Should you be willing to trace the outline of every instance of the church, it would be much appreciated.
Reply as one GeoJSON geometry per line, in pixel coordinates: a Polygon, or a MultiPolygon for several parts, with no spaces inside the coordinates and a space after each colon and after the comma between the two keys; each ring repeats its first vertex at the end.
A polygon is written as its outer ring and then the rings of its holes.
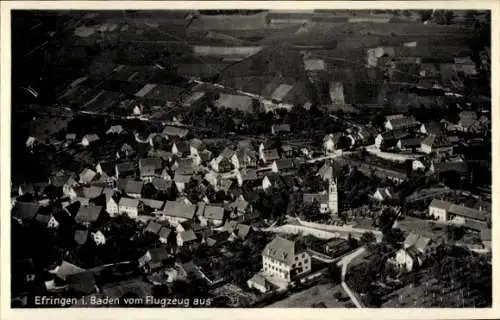
{"type": "Polygon", "coordinates": [[[328,185],[327,190],[319,193],[304,193],[303,198],[304,203],[311,203],[316,200],[320,205],[320,212],[333,215],[338,213],[338,200],[337,181],[337,177],[335,173],[331,162],[327,161],[322,168],[320,168],[316,174],[321,177],[325,181],[327,181],[328,185]]]}

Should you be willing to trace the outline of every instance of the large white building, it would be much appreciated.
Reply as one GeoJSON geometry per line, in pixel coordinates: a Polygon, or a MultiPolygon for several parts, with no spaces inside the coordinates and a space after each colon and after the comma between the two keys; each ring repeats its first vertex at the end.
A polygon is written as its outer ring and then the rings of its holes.
{"type": "Polygon", "coordinates": [[[264,275],[276,277],[286,281],[291,281],[293,277],[303,274],[311,270],[311,258],[309,254],[297,247],[295,242],[277,236],[277,237],[267,244],[262,253],[262,259],[264,275]]]}

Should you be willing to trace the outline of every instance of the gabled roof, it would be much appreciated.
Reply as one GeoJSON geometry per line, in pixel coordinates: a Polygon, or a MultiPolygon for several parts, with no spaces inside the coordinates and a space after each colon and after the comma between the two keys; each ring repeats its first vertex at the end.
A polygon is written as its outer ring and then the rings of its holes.
{"type": "Polygon", "coordinates": [[[117,188],[124,191],[127,194],[140,194],[142,191],[143,186],[143,182],[130,179],[118,179],[117,182],[117,188]]]}
{"type": "Polygon", "coordinates": [[[55,275],[61,279],[65,281],[68,276],[86,271],[83,269],[75,265],[65,261],[62,261],[62,262],[56,269],[55,275]]]}
{"type": "Polygon", "coordinates": [[[263,151],[264,157],[266,161],[272,161],[280,159],[280,157],[277,149],[269,149],[263,151]]]}
{"type": "Polygon", "coordinates": [[[295,249],[295,242],[285,239],[277,235],[271,242],[266,245],[262,253],[263,256],[266,256],[276,260],[284,262],[289,265],[293,263],[296,254],[295,249]]]}
{"type": "Polygon", "coordinates": [[[237,95],[221,93],[218,99],[214,103],[215,106],[220,108],[221,107],[225,108],[238,110],[249,113],[252,112],[253,106],[253,99],[250,97],[241,95],[237,95]]]}
{"type": "Polygon", "coordinates": [[[82,183],[89,183],[96,177],[97,173],[94,171],[88,168],[86,168],[80,173],[79,177],[82,183]]]}
{"type": "Polygon", "coordinates": [[[158,223],[153,221],[150,221],[144,230],[144,232],[149,232],[154,234],[158,234],[160,230],[162,227],[163,226],[158,223]]]}
{"type": "Polygon", "coordinates": [[[167,135],[170,136],[177,136],[181,138],[184,138],[189,132],[189,130],[188,129],[170,126],[165,126],[162,132],[162,133],[167,135]]]}
{"type": "Polygon", "coordinates": [[[419,123],[415,118],[411,117],[402,117],[404,118],[400,118],[389,120],[391,124],[394,129],[401,128],[407,128],[418,125],[419,123]]]}
{"type": "Polygon", "coordinates": [[[432,121],[433,122],[428,122],[423,124],[428,135],[429,134],[433,134],[438,135],[442,133],[443,132],[443,128],[441,123],[440,122],[432,121]]]}
{"type": "Polygon", "coordinates": [[[401,147],[419,147],[421,144],[421,139],[419,138],[405,138],[407,139],[402,139],[398,140],[401,142],[401,147]]]}
{"type": "Polygon", "coordinates": [[[238,224],[237,228],[236,226],[236,231],[235,233],[237,237],[244,240],[244,238],[245,240],[252,229],[253,228],[249,225],[245,224],[238,224]]]}
{"type": "Polygon", "coordinates": [[[111,161],[102,161],[98,163],[104,173],[109,176],[114,176],[115,174],[115,163],[111,161]]]}
{"type": "Polygon", "coordinates": [[[178,234],[178,235],[183,241],[184,242],[188,242],[197,240],[197,239],[196,235],[192,229],[190,229],[185,231],[184,231],[178,234]]]}
{"type": "Polygon", "coordinates": [[[224,208],[221,206],[210,205],[206,205],[205,208],[203,216],[207,219],[210,220],[222,220],[224,216],[224,208]]]}
{"type": "Polygon", "coordinates": [[[404,247],[406,248],[414,245],[418,239],[419,237],[419,235],[414,233],[411,233],[405,238],[404,243],[404,247]]]}
{"type": "Polygon", "coordinates": [[[176,200],[178,201],[166,201],[165,205],[163,209],[163,214],[167,216],[179,217],[182,218],[189,219],[193,219],[196,211],[196,206],[194,205],[189,205],[185,203],[185,202],[181,200],[176,200]]]}
{"type": "Polygon", "coordinates": [[[482,211],[464,206],[463,205],[459,205],[453,204],[449,209],[449,213],[452,214],[463,217],[476,220],[485,221],[485,222],[491,217],[491,213],[488,211],[482,211]]]}
{"type": "Polygon", "coordinates": [[[291,90],[293,87],[293,85],[281,84],[273,91],[273,92],[271,95],[271,99],[279,101],[282,101],[287,95],[291,90]]]}
{"type": "Polygon", "coordinates": [[[85,135],[82,139],[87,139],[89,143],[90,142],[93,142],[99,140],[99,136],[96,134],[89,134],[85,135]]]}
{"type": "Polygon", "coordinates": [[[118,206],[121,207],[133,208],[137,208],[139,205],[139,201],[138,199],[128,198],[122,197],[119,202],[118,206]]]}
{"type": "Polygon", "coordinates": [[[235,201],[230,204],[230,207],[233,209],[244,210],[248,207],[249,203],[249,202],[244,199],[240,197],[238,197],[235,201]]]}
{"type": "Polygon", "coordinates": [[[97,221],[103,209],[103,207],[101,206],[84,206],[79,208],[78,212],[75,218],[76,221],[80,223],[89,223],[97,221]]]}
{"type": "Polygon", "coordinates": [[[305,60],[304,61],[304,66],[306,71],[314,71],[325,70],[325,64],[323,60],[319,59],[307,59],[305,60]]]}
{"type": "Polygon", "coordinates": [[[161,210],[164,204],[164,201],[162,201],[151,199],[143,199],[145,198],[139,200],[144,203],[146,205],[152,208],[157,210],[161,210]]]}
{"type": "Polygon", "coordinates": [[[148,250],[151,259],[150,263],[154,265],[161,264],[165,260],[169,258],[170,256],[167,251],[166,247],[162,246],[162,247],[153,248],[148,250]]]}
{"type": "Polygon", "coordinates": [[[189,139],[189,143],[190,147],[191,147],[198,150],[202,149],[203,145],[203,143],[200,139],[194,138],[190,140],[189,139]]]}
{"type": "Polygon", "coordinates": [[[130,172],[135,171],[135,167],[134,163],[130,162],[121,162],[123,163],[118,163],[116,164],[116,168],[119,174],[122,174],[130,172]]]}
{"type": "Polygon", "coordinates": [[[429,206],[429,207],[433,207],[448,211],[453,204],[453,203],[437,199],[433,199],[429,206]]]}
{"type": "Polygon", "coordinates": [[[16,202],[13,209],[12,210],[12,215],[15,217],[25,220],[30,220],[34,218],[40,210],[42,206],[36,203],[26,202],[16,201],[16,202]]]}
{"type": "Polygon", "coordinates": [[[157,158],[141,158],[139,161],[139,165],[141,169],[143,169],[147,167],[152,167],[154,171],[155,170],[159,170],[163,168],[162,164],[161,159],[157,158]]]}
{"type": "Polygon", "coordinates": [[[187,154],[190,153],[190,143],[187,141],[185,141],[181,140],[183,141],[178,141],[174,142],[175,145],[179,153],[183,154],[187,154]]]}
{"type": "Polygon", "coordinates": [[[422,145],[425,145],[436,148],[451,146],[452,145],[450,141],[448,140],[446,136],[442,135],[438,136],[434,134],[430,134],[422,141],[422,145]]]}
{"type": "Polygon", "coordinates": [[[159,158],[166,161],[172,159],[173,156],[171,152],[169,152],[162,150],[151,150],[148,152],[148,156],[152,158],[159,158]]]}
{"type": "Polygon", "coordinates": [[[279,160],[275,160],[276,165],[279,171],[280,170],[287,170],[294,169],[294,162],[290,159],[277,159],[279,160]]]}
{"type": "Polygon", "coordinates": [[[176,162],[177,166],[175,170],[175,173],[181,175],[190,175],[194,174],[195,169],[196,165],[193,159],[191,158],[184,158],[176,160],[176,162]]]}
{"type": "Polygon", "coordinates": [[[106,134],[110,134],[112,133],[119,134],[123,132],[124,130],[122,126],[120,125],[115,125],[111,126],[107,131],[106,134]]]}

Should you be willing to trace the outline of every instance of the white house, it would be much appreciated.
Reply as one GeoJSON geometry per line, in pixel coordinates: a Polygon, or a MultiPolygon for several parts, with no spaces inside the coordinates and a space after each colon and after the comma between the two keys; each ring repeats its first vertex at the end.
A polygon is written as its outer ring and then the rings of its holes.
{"type": "Polygon", "coordinates": [[[325,136],[323,140],[323,144],[324,152],[328,154],[328,153],[332,153],[336,150],[338,149],[338,145],[339,141],[343,134],[339,133],[334,133],[336,134],[329,134],[325,136]]]}
{"type": "Polygon", "coordinates": [[[441,221],[445,221],[449,220],[449,210],[453,203],[436,199],[435,200],[434,198],[429,206],[429,215],[432,216],[436,217],[437,219],[441,221]]]}
{"type": "Polygon", "coordinates": [[[82,146],[86,147],[90,145],[92,143],[99,140],[99,136],[96,134],[88,134],[83,137],[81,142],[82,146]]]}
{"type": "Polygon", "coordinates": [[[297,247],[295,242],[276,236],[271,242],[267,244],[262,253],[262,261],[264,274],[277,277],[286,281],[291,281],[294,276],[298,276],[308,272],[311,270],[311,257],[307,252],[297,247]]]}
{"type": "Polygon", "coordinates": [[[267,176],[265,176],[262,180],[262,188],[263,190],[267,190],[268,188],[272,187],[272,183],[271,182],[267,176]]]}
{"type": "Polygon", "coordinates": [[[52,214],[48,222],[47,227],[53,229],[54,229],[58,228],[59,224],[59,222],[57,221],[53,215],[52,214]]]}
{"type": "Polygon", "coordinates": [[[139,201],[138,199],[128,198],[122,197],[119,202],[118,207],[120,215],[121,214],[126,214],[130,217],[135,219],[138,215],[139,207],[139,201]]]}
{"type": "Polygon", "coordinates": [[[166,201],[165,205],[161,213],[161,217],[169,222],[172,226],[176,226],[183,222],[192,220],[194,218],[196,210],[196,206],[191,204],[187,204],[187,203],[181,200],[175,201],[166,201]]]}
{"type": "Polygon", "coordinates": [[[109,197],[106,202],[106,210],[111,217],[115,216],[115,215],[119,214],[119,207],[117,202],[113,197],[109,197]]]}
{"type": "Polygon", "coordinates": [[[269,282],[264,276],[259,273],[254,275],[251,279],[247,280],[247,286],[251,289],[253,288],[257,290],[262,293],[265,293],[271,290],[271,286],[269,282]]]}
{"type": "Polygon", "coordinates": [[[372,196],[372,198],[378,201],[384,201],[389,200],[393,198],[393,194],[391,190],[390,189],[386,187],[387,188],[377,188],[377,189],[372,196]]]}
{"type": "Polygon", "coordinates": [[[425,166],[422,162],[422,161],[417,159],[412,161],[412,170],[415,171],[421,170],[425,170],[425,166]]]}
{"type": "Polygon", "coordinates": [[[97,232],[93,233],[91,233],[93,239],[97,246],[104,245],[106,241],[106,239],[103,233],[99,230],[97,232]]]}

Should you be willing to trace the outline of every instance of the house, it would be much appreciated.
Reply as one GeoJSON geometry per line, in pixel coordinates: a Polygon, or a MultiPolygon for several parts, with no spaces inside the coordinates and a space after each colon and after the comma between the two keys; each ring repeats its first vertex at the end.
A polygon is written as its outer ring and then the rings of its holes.
{"type": "Polygon", "coordinates": [[[266,293],[272,290],[273,286],[272,285],[262,274],[258,273],[248,280],[247,281],[247,286],[251,289],[255,289],[262,293],[266,293]]]}
{"type": "Polygon", "coordinates": [[[136,168],[134,164],[135,163],[130,162],[126,161],[128,162],[117,163],[115,166],[115,172],[116,178],[122,178],[135,177],[136,172],[136,168]]]}
{"type": "Polygon", "coordinates": [[[379,149],[384,149],[394,147],[396,146],[398,141],[407,137],[411,135],[410,134],[407,130],[403,129],[401,130],[394,130],[378,134],[375,139],[375,146],[379,149]]]}
{"type": "Polygon", "coordinates": [[[423,135],[428,135],[432,134],[437,136],[443,134],[444,130],[442,124],[438,122],[429,122],[427,123],[422,123],[420,127],[420,133],[425,134],[423,135]]]}
{"type": "Polygon", "coordinates": [[[427,168],[426,167],[422,161],[418,159],[416,159],[412,161],[412,171],[423,171],[427,168]]]}
{"type": "Polygon", "coordinates": [[[130,179],[125,179],[121,178],[117,180],[117,189],[123,192],[127,195],[134,198],[140,198],[143,186],[144,183],[142,181],[138,181],[130,179]]]}
{"type": "Polygon", "coordinates": [[[337,133],[331,134],[326,135],[323,140],[323,147],[324,151],[326,154],[335,152],[337,149],[341,149],[339,147],[340,138],[344,135],[342,133],[338,132],[337,133]]]}
{"type": "Polygon", "coordinates": [[[88,184],[93,181],[97,174],[96,172],[88,168],[86,168],[80,173],[79,178],[79,182],[83,184],[88,184]]]}
{"type": "Polygon", "coordinates": [[[393,260],[398,267],[406,269],[406,271],[411,271],[422,264],[429,255],[432,243],[431,239],[414,233],[410,233],[405,239],[403,247],[397,251],[393,260]]]}
{"type": "Polygon", "coordinates": [[[287,172],[292,171],[295,169],[295,165],[293,161],[290,159],[279,159],[274,161],[271,165],[271,168],[272,172],[276,173],[281,172],[287,172]]]}
{"type": "Polygon", "coordinates": [[[448,173],[455,173],[461,176],[465,176],[468,175],[469,171],[467,162],[462,161],[460,160],[461,161],[456,161],[436,162],[432,161],[428,171],[431,173],[441,174],[448,173]]]}
{"type": "Polygon", "coordinates": [[[177,141],[172,144],[171,153],[181,158],[191,155],[191,148],[189,142],[185,141],[177,141]]]}
{"type": "Polygon", "coordinates": [[[265,163],[267,163],[280,159],[280,157],[277,149],[269,149],[265,150],[262,150],[260,154],[260,156],[261,160],[265,163]]]}
{"type": "Polygon", "coordinates": [[[283,133],[284,134],[289,133],[291,130],[291,128],[289,124],[276,124],[271,126],[271,134],[276,135],[283,133]]]}
{"type": "Polygon", "coordinates": [[[194,138],[189,141],[190,153],[190,155],[193,157],[199,157],[199,153],[204,150],[205,146],[202,141],[196,138],[194,138]]]}
{"type": "Polygon", "coordinates": [[[214,106],[218,108],[225,108],[229,109],[238,110],[244,113],[252,113],[254,110],[254,99],[248,96],[242,95],[237,95],[221,93],[218,99],[214,101],[214,106]]]}
{"type": "Polygon", "coordinates": [[[70,144],[76,141],[76,134],[74,133],[67,133],[65,136],[66,143],[69,144],[70,144]]]}
{"type": "Polygon", "coordinates": [[[150,233],[154,235],[159,235],[159,233],[162,227],[162,225],[156,222],[152,221],[150,221],[144,229],[143,232],[146,233],[150,233]]]}
{"type": "Polygon", "coordinates": [[[464,132],[468,132],[471,127],[473,126],[477,119],[477,113],[473,111],[463,111],[459,113],[459,120],[456,126],[455,127],[456,130],[464,132]]]}
{"type": "Polygon", "coordinates": [[[113,189],[109,188],[105,188],[103,191],[104,196],[105,194],[106,212],[112,217],[119,213],[119,210],[118,201],[115,196],[115,192],[113,189]]]}
{"type": "Polygon", "coordinates": [[[99,230],[96,233],[92,232],[91,235],[93,240],[97,246],[104,245],[106,241],[106,239],[103,233],[99,230]]]}
{"type": "Polygon", "coordinates": [[[253,230],[252,226],[246,224],[242,224],[240,223],[233,229],[232,236],[237,239],[243,240],[247,240],[246,239],[253,230]]]}
{"type": "Polygon", "coordinates": [[[49,269],[49,273],[54,275],[54,277],[66,282],[67,278],[71,275],[80,273],[86,270],[75,265],[63,260],[60,265],[56,266],[54,269],[50,270],[49,269]]]}
{"type": "Polygon", "coordinates": [[[157,158],[143,158],[139,160],[139,164],[140,178],[144,181],[146,181],[151,182],[153,178],[158,176],[162,173],[163,167],[161,159],[157,158]]]}
{"type": "Polygon", "coordinates": [[[188,129],[171,126],[165,126],[162,132],[163,134],[168,136],[171,137],[177,137],[182,139],[186,137],[188,135],[189,131],[188,129]]]}
{"type": "Polygon", "coordinates": [[[177,234],[176,241],[178,247],[182,247],[185,245],[189,245],[197,241],[197,239],[196,235],[193,230],[189,229],[191,230],[184,231],[177,234]]]}
{"type": "Polygon", "coordinates": [[[165,205],[162,212],[162,217],[174,226],[185,221],[189,221],[193,219],[196,211],[196,206],[191,204],[191,205],[181,200],[174,201],[166,201],[165,205]]]}
{"type": "Polygon", "coordinates": [[[12,217],[13,217],[20,221],[29,221],[33,219],[37,214],[41,212],[42,208],[42,206],[36,203],[17,201],[12,209],[12,217]]]}
{"type": "Polygon", "coordinates": [[[151,272],[159,269],[163,267],[168,263],[171,256],[167,251],[166,247],[162,246],[163,247],[153,248],[148,250],[144,255],[140,257],[138,261],[139,267],[146,272],[151,272]]]}
{"type": "Polygon", "coordinates": [[[191,175],[187,175],[179,174],[176,173],[174,177],[173,181],[175,184],[175,185],[177,192],[181,193],[184,191],[185,187],[185,185],[191,181],[191,175]]]}
{"type": "Polygon", "coordinates": [[[248,212],[252,210],[251,206],[248,201],[245,200],[243,196],[240,195],[236,200],[229,205],[230,209],[238,216],[241,216],[248,212]]]}
{"type": "Polygon", "coordinates": [[[118,135],[125,132],[122,126],[120,125],[112,125],[106,132],[107,136],[109,134],[116,134],[118,135]]]}
{"type": "Polygon", "coordinates": [[[473,222],[482,223],[485,227],[491,218],[491,212],[480,209],[479,210],[461,205],[453,204],[448,211],[449,216],[449,220],[451,220],[456,224],[464,225],[468,222],[473,222]]]}
{"type": "Polygon", "coordinates": [[[444,153],[451,154],[453,151],[453,145],[445,135],[441,135],[437,136],[433,134],[430,134],[422,141],[421,146],[421,151],[427,154],[433,153],[433,152],[442,154],[444,153]]]}
{"type": "Polygon", "coordinates": [[[377,188],[377,190],[373,193],[372,198],[376,200],[381,202],[393,199],[394,195],[392,191],[388,188],[387,187],[385,188],[377,188]]]}
{"type": "Polygon", "coordinates": [[[401,151],[408,150],[415,150],[421,146],[421,139],[419,138],[404,138],[406,139],[402,139],[398,140],[397,145],[396,143],[397,148],[401,150],[401,151]]]}
{"type": "Polygon", "coordinates": [[[162,210],[164,203],[164,201],[162,201],[151,199],[147,199],[143,198],[139,200],[146,206],[152,209],[154,213],[162,210]]]}
{"type": "Polygon", "coordinates": [[[138,216],[139,210],[139,201],[138,199],[128,198],[122,197],[119,201],[118,205],[118,209],[120,214],[126,214],[131,218],[135,218],[138,216]]]}
{"type": "Polygon", "coordinates": [[[375,139],[377,135],[377,131],[375,128],[369,127],[359,127],[357,131],[357,140],[361,141],[362,144],[373,144],[375,139]]]}
{"type": "Polygon", "coordinates": [[[152,149],[148,151],[148,157],[153,158],[158,158],[168,163],[168,162],[172,161],[173,157],[173,154],[170,152],[162,150],[156,149],[152,149]]]}
{"type": "Polygon", "coordinates": [[[102,177],[100,178],[104,178],[104,181],[110,184],[114,181],[114,179],[116,176],[116,166],[114,162],[110,161],[100,161],[96,166],[96,172],[102,177]]]}
{"type": "Polygon", "coordinates": [[[276,277],[289,282],[294,278],[310,271],[311,269],[311,258],[304,248],[299,247],[296,242],[285,239],[277,235],[271,242],[267,244],[262,252],[262,259],[264,274],[276,277]]]}
{"type": "Polygon", "coordinates": [[[86,147],[90,145],[90,144],[95,142],[99,140],[100,139],[98,135],[96,134],[88,134],[83,137],[81,142],[82,146],[86,147]]]}
{"type": "Polygon", "coordinates": [[[211,161],[211,165],[214,170],[218,172],[228,172],[233,170],[238,170],[240,166],[239,159],[236,150],[226,147],[222,151],[216,158],[211,161]]]}
{"type": "Polygon", "coordinates": [[[205,206],[204,207],[204,211],[202,216],[199,216],[199,219],[202,226],[205,225],[210,224],[214,226],[218,226],[222,225],[224,217],[224,207],[215,205],[207,205],[205,206]]]}
{"type": "Polygon", "coordinates": [[[318,193],[303,193],[303,203],[310,203],[317,202],[319,205],[319,209],[321,213],[327,213],[336,214],[338,211],[338,204],[337,181],[335,178],[331,177],[328,181],[328,187],[327,191],[325,191],[318,193]]]}
{"type": "Polygon", "coordinates": [[[401,129],[412,130],[416,128],[419,128],[420,124],[415,118],[411,117],[403,117],[401,118],[391,118],[386,121],[384,125],[385,129],[390,131],[391,130],[396,130],[401,129]]]}
{"type": "Polygon", "coordinates": [[[219,232],[213,233],[213,231],[210,235],[206,234],[205,233],[202,243],[206,243],[209,247],[212,247],[218,244],[221,244],[226,242],[230,240],[231,235],[229,232],[225,231],[221,231],[219,232]]]}
{"type": "Polygon", "coordinates": [[[85,225],[89,225],[97,222],[100,217],[102,212],[103,212],[103,207],[101,206],[81,206],[78,211],[75,217],[75,221],[78,223],[85,225]]]}
{"type": "Polygon", "coordinates": [[[158,233],[159,241],[164,244],[166,244],[169,242],[169,238],[172,231],[172,230],[166,227],[161,227],[160,231],[158,233]]]}
{"type": "Polygon", "coordinates": [[[183,99],[182,105],[185,107],[192,107],[196,105],[201,101],[203,101],[202,98],[206,96],[206,92],[198,91],[196,92],[192,92],[190,95],[183,99]]]}
{"type": "Polygon", "coordinates": [[[244,147],[239,147],[236,152],[236,156],[238,160],[239,168],[256,167],[257,165],[257,157],[256,153],[253,149],[244,147]]]}
{"type": "Polygon", "coordinates": [[[185,158],[181,159],[177,159],[174,164],[173,166],[176,175],[182,175],[189,176],[193,175],[198,167],[192,158],[185,158]]]}

